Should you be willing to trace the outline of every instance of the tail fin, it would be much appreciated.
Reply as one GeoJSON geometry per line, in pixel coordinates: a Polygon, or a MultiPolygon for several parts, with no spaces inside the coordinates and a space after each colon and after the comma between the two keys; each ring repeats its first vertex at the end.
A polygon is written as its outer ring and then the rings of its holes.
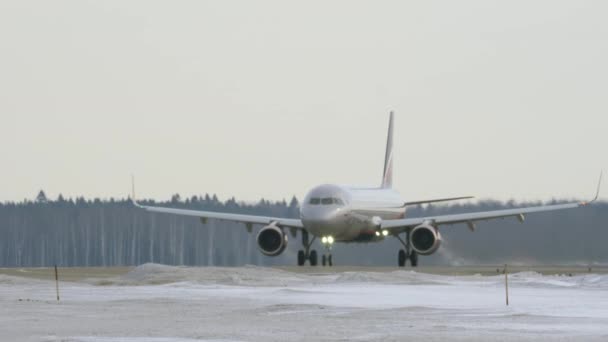
{"type": "Polygon", "coordinates": [[[391,110],[390,114],[387,141],[385,157],[384,168],[382,183],[381,188],[392,188],[393,162],[393,130],[394,114],[391,110]]]}

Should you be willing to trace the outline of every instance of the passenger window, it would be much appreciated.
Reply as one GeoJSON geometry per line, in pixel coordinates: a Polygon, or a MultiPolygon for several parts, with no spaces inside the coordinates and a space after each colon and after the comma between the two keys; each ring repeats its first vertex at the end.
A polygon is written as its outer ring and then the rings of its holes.
{"type": "Polygon", "coordinates": [[[344,205],[344,202],[339,198],[334,198],[334,203],[338,205],[344,205]]]}
{"type": "Polygon", "coordinates": [[[333,202],[333,198],[324,198],[321,200],[321,204],[326,205],[331,205],[333,202]]]}
{"type": "Polygon", "coordinates": [[[318,205],[320,202],[320,198],[311,198],[309,202],[309,204],[316,205],[318,205]]]}

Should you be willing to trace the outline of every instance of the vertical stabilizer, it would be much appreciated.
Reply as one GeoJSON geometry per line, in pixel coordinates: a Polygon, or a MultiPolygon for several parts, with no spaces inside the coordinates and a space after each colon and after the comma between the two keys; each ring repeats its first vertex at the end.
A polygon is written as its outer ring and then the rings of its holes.
{"type": "Polygon", "coordinates": [[[390,114],[387,141],[385,157],[383,176],[382,183],[382,188],[392,188],[393,162],[393,130],[394,118],[394,114],[391,110],[390,114]]]}

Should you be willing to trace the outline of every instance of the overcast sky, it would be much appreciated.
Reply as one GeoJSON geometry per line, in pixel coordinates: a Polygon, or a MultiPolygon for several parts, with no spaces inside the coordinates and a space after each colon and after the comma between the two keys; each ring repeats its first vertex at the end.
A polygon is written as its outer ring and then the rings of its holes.
{"type": "Polygon", "coordinates": [[[497,199],[546,200],[556,197],[588,197],[593,194],[599,171],[608,167],[608,2],[602,1],[183,1],[5,1],[0,1],[0,201],[33,198],[40,188],[51,196],[124,197],[130,192],[130,174],[135,173],[139,197],[166,199],[178,191],[182,196],[205,193],[248,200],[302,197],[309,188],[322,182],[376,186],[380,183],[389,110],[396,112],[394,184],[408,200],[465,194],[497,199]]]}

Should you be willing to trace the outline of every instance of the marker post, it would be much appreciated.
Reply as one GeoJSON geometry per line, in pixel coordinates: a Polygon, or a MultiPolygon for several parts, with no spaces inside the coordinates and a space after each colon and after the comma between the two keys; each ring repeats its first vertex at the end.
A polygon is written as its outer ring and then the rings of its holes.
{"type": "Polygon", "coordinates": [[[56,284],[56,297],[57,301],[60,301],[59,291],[58,280],[58,269],[56,264],[54,267],[54,268],[56,284]]]}
{"type": "Polygon", "coordinates": [[[506,302],[506,306],[509,306],[509,301],[508,284],[508,274],[507,265],[506,263],[504,268],[505,280],[505,288],[506,302]]]}

